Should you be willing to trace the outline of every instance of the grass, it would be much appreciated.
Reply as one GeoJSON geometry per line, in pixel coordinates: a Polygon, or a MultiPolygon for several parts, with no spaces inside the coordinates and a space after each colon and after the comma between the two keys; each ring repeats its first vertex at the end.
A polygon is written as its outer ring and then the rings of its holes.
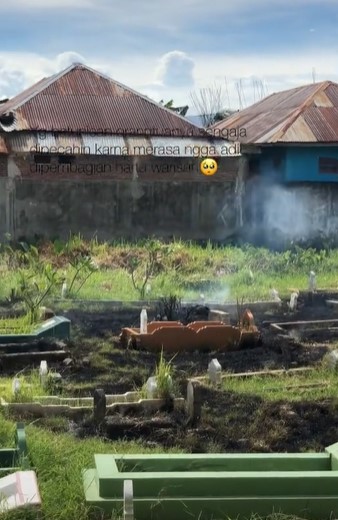
{"type": "Polygon", "coordinates": [[[163,349],[161,352],[160,359],[156,367],[155,373],[156,383],[156,396],[159,398],[166,399],[172,397],[173,393],[173,384],[174,368],[172,362],[172,360],[166,361],[163,355],[163,349]]]}
{"type": "Polygon", "coordinates": [[[337,399],[338,372],[326,369],[323,365],[303,373],[291,374],[280,374],[277,376],[256,376],[244,378],[226,378],[222,379],[222,388],[227,391],[234,392],[241,394],[249,394],[258,396],[263,398],[267,401],[278,401],[283,399],[287,396],[287,400],[291,402],[304,401],[312,401],[324,399],[337,399]]]}
{"type": "Polygon", "coordinates": [[[38,323],[30,323],[29,316],[25,315],[26,316],[22,316],[13,318],[6,318],[0,317],[0,334],[6,335],[17,334],[31,334],[37,327],[38,323]]]}
{"type": "Polygon", "coordinates": [[[48,390],[44,388],[41,384],[39,376],[37,371],[33,372],[33,371],[26,375],[18,373],[15,377],[15,379],[18,379],[20,384],[20,388],[18,392],[14,395],[12,390],[13,378],[2,377],[0,380],[0,396],[7,402],[32,402],[34,396],[49,395],[48,390]]]}
{"type": "MultiPolygon", "coordinates": [[[[317,285],[323,289],[338,290],[338,283],[336,275],[338,264],[338,249],[324,249],[320,251],[292,246],[290,250],[282,252],[273,252],[266,249],[249,246],[237,247],[230,246],[216,247],[210,243],[203,247],[195,243],[176,240],[168,244],[159,242],[159,250],[150,281],[151,290],[147,298],[153,299],[172,294],[185,299],[201,299],[201,293],[205,298],[222,302],[233,301],[244,296],[247,300],[262,299],[271,299],[270,292],[273,287],[283,296],[290,294],[290,288],[307,289],[309,272],[313,269],[317,276],[317,285]]],[[[38,246],[40,259],[45,262],[49,262],[58,269],[59,274],[70,280],[74,273],[74,269],[70,264],[76,254],[89,254],[98,268],[94,271],[77,294],[77,299],[92,300],[114,299],[124,301],[139,299],[139,293],[134,287],[127,268],[130,255],[139,262],[139,278],[143,277],[147,255],[147,248],[145,240],[134,243],[118,242],[100,244],[94,240],[86,242],[78,236],[64,243],[58,241],[43,243],[38,246]]],[[[8,297],[12,288],[17,287],[18,281],[17,265],[8,259],[8,251],[0,251],[0,269],[2,281],[0,288],[0,300],[8,297]]],[[[61,297],[61,286],[53,291],[53,297],[61,297]]]]}

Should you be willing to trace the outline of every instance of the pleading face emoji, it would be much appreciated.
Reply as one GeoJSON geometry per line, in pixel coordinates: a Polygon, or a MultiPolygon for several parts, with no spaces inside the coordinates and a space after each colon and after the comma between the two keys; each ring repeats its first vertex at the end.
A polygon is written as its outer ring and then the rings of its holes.
{"type": "Polygon", "coordinates": [[[200,165],[200,169],[201,173],[207,176],[211,176],[215,174],[217,171],[218,167],[217,163],[214,159],[210,158],[206,158],[201,161],[200,165]]]}

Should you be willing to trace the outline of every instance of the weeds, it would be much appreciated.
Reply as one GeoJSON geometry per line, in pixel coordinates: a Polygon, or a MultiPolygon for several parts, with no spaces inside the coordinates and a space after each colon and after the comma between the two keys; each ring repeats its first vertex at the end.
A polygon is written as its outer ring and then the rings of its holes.
{"type": "Polygon", "coordinates": [[[178,319],[181,309],[181,299],[176,295],[170,295],[167,297],[161,297],[158,307],[158,313],[163,320],[164,316],[168,321],[174,321],[178,319]]]}
{"type": "Polygon", "coordinates": [[[35,274],[35,273],[27,275],[25,271],[21,270],[19,272],[19,279],[20,289],[19,294],[22,301],[30,322],[32,324],[37,322],[39,317],[39,308],[55,287],[60,284],[60,275],[54,270],[50,264],[46,264],[42,266],[42,271],[41,275],[35,274]]]}
{"type": "Polygon", "coordinates": [[[164,399],[168,399],[172,397],[173,391],[173,379],[174,367],[172,363],[175,356],[170,360],[166,361],[163,355],[163,349],[161,352],[159,363],[157,364],[155,374],[157,386],[157,393],[158,397],[164,399]]]}
{"type": "Polygon", "coordinates": [[[68,296],[72,297],[76,297],[81,289],[90,277],[97,269],[97,267],[90,256],[79,254],[77,254],[74,259],[69,261],[70,265],[73,269],[73,273],[68,286],[68,296]]]}

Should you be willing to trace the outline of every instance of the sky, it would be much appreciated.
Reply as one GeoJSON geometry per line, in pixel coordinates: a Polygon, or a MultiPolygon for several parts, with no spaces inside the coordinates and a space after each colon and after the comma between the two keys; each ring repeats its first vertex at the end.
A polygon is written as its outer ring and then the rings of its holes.
{"type": "Polygon", "coordinates": [[[267,95],[285,89],[325,80],[338,81],[338,0],[169,0],[39,0],[0,0],[1,14],[0,49],[0,98],[11,97],[42,78],[59,72],[74,62],[81,62],[150,97],[156,101],[173,99],[175,106],[189,105],[189,114],[199,113],[200,109],[192,100],[210,92],[216,93],[223,107],[235,110],[249,105],[267,95]]]}

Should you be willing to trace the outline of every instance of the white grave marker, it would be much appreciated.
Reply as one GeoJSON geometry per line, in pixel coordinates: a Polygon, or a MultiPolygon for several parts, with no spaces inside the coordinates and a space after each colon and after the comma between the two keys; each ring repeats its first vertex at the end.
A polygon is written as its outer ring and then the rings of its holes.
{"type": "Polygon", "coordinates": [[[314,272],[315,271],[311,271],[309,277],[309,291],[311,292],[315,292],[316,290],[316,276],[314,272]]]}
{"type": "Polygon", "coordinates": [[[124,520],[134,520],[134,516],[133,495],[133,481],[131,480],[125,480],[124,483],[124,492],[123,490],[124,498],[124,520]]]}
{"type": "Polygon", "coordinates": [[[222,369],[220,364],[216,358],[215,358],[213,359],[212,359],[208,366],[208,374],[210,382],[215,385],[221,383],[221,377],[222,369]]]}

